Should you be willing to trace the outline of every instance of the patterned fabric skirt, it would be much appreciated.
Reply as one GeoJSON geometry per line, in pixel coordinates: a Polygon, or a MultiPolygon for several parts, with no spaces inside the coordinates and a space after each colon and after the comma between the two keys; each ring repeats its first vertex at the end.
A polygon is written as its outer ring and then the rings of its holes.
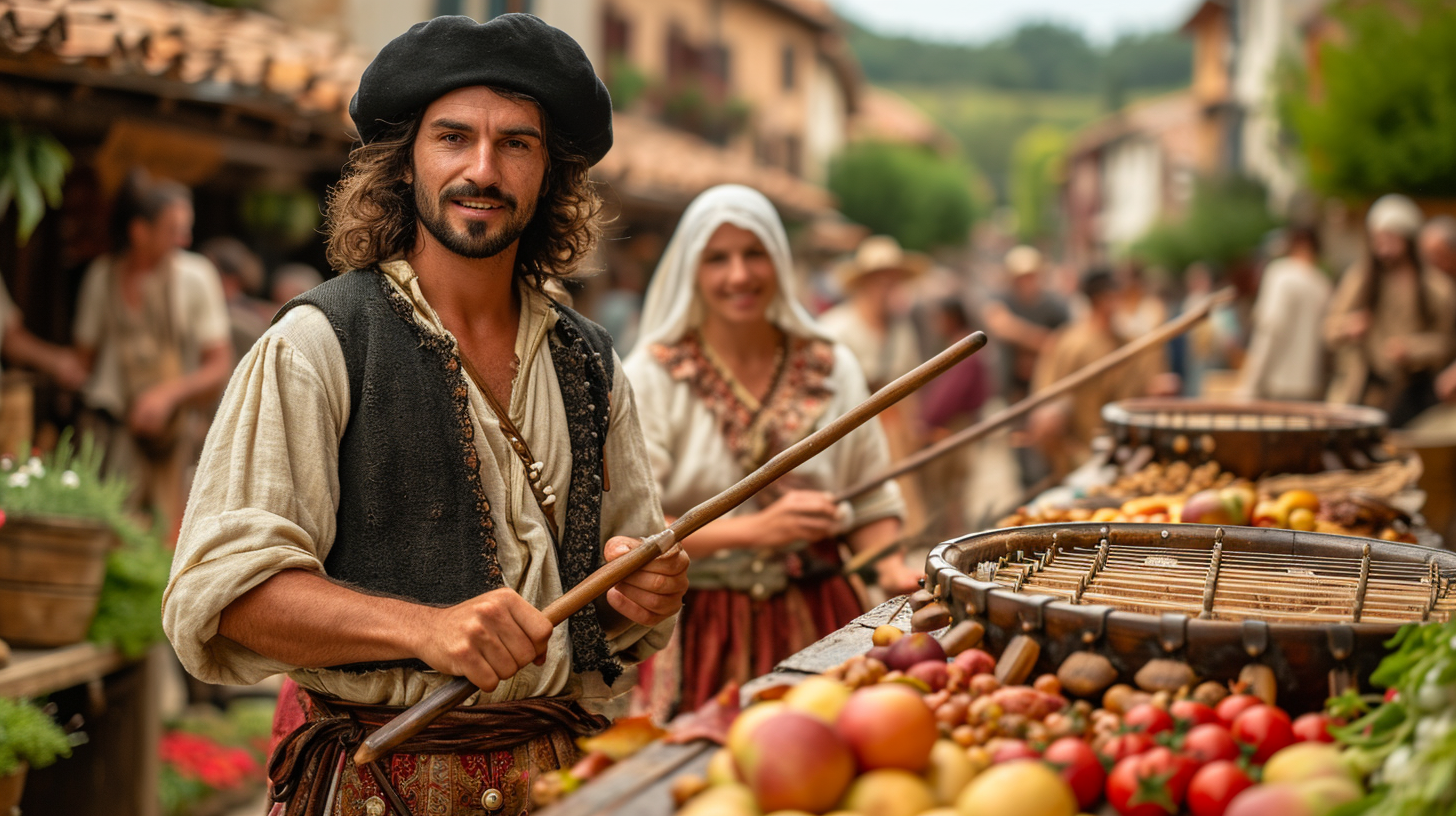
{"type": "Polygon", "coordinates": [[[531,784],[543,773],[572,765],[582,754],[573,742],[576,735],[600,730],[607,721],[560,700],[536,700],[462,708],[448,713],[372,766],[357,767],[351,755],[364,735],[404,710],[330,702],[305,692],[306,721],[276,745],[269,767],[271,791],[276,802],[270,816],[318,816],[327,810],[332,816],[516,816],[530,813],[531,784]]]}
{"type": "Polygon", "coordinates": [[[733,680],[741,684],[771,671],[777,663],[845,625],[864,612],[861,601],[847,578],[836,576],[793,583],[788,590],[765,599],[755,599],[747,592],[728,590],[693,590],[687,594],[671,644],[641,665],[635,707],[664,722],[679,712],[694,710],[733,680]]]}

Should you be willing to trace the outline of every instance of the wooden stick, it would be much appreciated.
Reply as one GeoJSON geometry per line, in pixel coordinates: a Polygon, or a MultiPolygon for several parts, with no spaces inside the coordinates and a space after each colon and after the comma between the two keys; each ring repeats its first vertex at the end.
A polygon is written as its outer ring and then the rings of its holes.
{"type": "MultiPolygon", "coordinates": [[[[783,475],[819,453],[855,429],[986,345],[986,334],[977,331],[872,395],[869,399],[776,456],[729,489],[683,514],[665,530],[646,538],[632,552],[604,565],[541,611],[556,626],[695,531],[733,509],[783,475]]],[[[367,737],[355,754],[356,765],[364,765],[377,759],[474,694],[478,690],[467,678],[455,678],[367,737]]]]}
{"type": "Polygon", "coordinates": [[[1064,394],[1128,362],[1141,353],[1187,331],[1210,314],[1213,308],[1233,300],[1236,292],[1230,287],[1211,294],[1192,309],[1092,364],[1084,367],[986,419],[910,456],[886,470],[836,495],[836,501],[852,500],[876,488],[885,482],[910,472],[969,442],[974,441],[1064,394]]]}
{"type": "MultiPolygon", "coordinates": [[[[834,498],[836,502],[853,500],[888,481],[915,470],[963,445],[979,439],[1048,402],[1128,362],[1141,353],[1189,330],[1209,315],[1214,307],[1231,302],[1237,294],[1231,286],[1210,295],[1189,311],[1091,364],[983,420],[906,458],[888,469],[837,494],[834,498]]],[[[896,540],[858,554],[852,559],[857,568],[872,562],[900,545],[900,540],[896,540]]]]}

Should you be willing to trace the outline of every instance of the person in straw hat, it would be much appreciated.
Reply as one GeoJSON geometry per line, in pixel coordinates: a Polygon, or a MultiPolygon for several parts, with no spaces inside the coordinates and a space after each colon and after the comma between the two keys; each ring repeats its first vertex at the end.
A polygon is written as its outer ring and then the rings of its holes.
{"type": "MultiPolygon", "coordinates": [[[[639,342],[624,364],[636,394],[646,442],[667,516],[676,516],[727,488],[794,443],[840,416],[867,397],[863,375],[851,350],[831,340],[793,297],[794,281],[787,237],[773,205],[760,192],[736,184],[704,191],[686,210],[657,268],[644,303],[639,342]]],[[[641,670],[645,707],[660,718],[699,706],[730,681],[745,682],[861,614],[861,600],[841,572],[840,545],[861,551],[895,540],[901,527],[902,506],[896,485],[885,485],[839,507],[831,493],[889,465],[889,452],[879,424],[873,420],[763,491],[756,500],[707,525],[682,543],[694,560],[689,570],[690,588],[673,642],[641,670]]],[[[898,558],[879,562],[880,584],[894,595],[914,588],[921,576],[898,558]]]]}
{"type": "Polygon", "coordinates": [[[1031,246],[1021,245],[1010,250],[1005,256],[1004,266],[1009,279],[1008,293],[987,303],[983,310],[987,327],[1001,346],[1001,362],[1007,402],[1014,403],[1027,396],[1038,357],[1047,346],[1052,334],[1069,320],[1069,310],[1065,301],[1044,287],[1042,277],[1045,264],[1041,252],[1031,246]]]}
{"type": "Polygon", "coordinates": [[[1404,195],[1390,194],[1375,201],[1367,215],[1367,254],[1344,273],[1335,291],[1324,325],[1324,339],[1336,357],[1328,397],[1331,402],[1365,404],[1386,410],[1392,427],[1400,427],[1436,402],[1434,376],[1449,359],[1456,322],[1456,289],[1446,275],[1420,263],[1415,241],[1425,219],[1418,206],[1404,195]]]}
{"type": "Polygon", "coordinates": [[[819,325],[826,334],[848,347],[856,356],[873,391],[911,370],[921,362],[914,330],[902,315],[905,283],[919,276],[929,267],[929,259],[922,254],[905,252],[896,239],[887,235],[874,235],[863,239],[851,260],[836,269],[837,282],[847,295],[846,300],[820,316],[819,325]]]}

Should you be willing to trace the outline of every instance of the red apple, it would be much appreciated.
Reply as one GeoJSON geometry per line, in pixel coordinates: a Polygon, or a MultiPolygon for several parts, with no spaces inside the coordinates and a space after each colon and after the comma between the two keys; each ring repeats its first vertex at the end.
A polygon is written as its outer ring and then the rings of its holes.
{"type": "Polygon", "coordinates": [[[840,713],[835,729],[853,753],[861,771],[885,768],[897,768],[917,773],[925,769],[938,734],[934,713],[918,693],[908,686],[892,683],[865,687],[854,692],[840,713]]]}
{"type": "Polygon", "coordinates": [[[849,749],[829,726],[811,716],[791,711],[782,711],[761,722],[747,737],[747,745],[735,755],[739,770],[763,811],[800,810],[818,813],[833,808],[855,776],[854,758],[849,749]]]}

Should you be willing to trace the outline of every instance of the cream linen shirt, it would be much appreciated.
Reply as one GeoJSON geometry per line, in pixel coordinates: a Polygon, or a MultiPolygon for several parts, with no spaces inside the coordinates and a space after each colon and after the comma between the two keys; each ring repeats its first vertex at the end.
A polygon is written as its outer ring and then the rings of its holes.
{"type": "MultiPolygon", "coordinates": [[[[642,420],[651,466],[661,490],[663,510],[676,517],[745,477],[747,473],[728,447],[717,418],[686,381],[675,379],[649,353],[631,355],[625,370],[642,405],[642,420]]],[[[885,435],[877,419],[872,419],[792,472],[795,487],[832,491],[846,488],[890,466],[890,455],[885,435]]],[[[834,367],[826,384],[834,393],[813,429],[806,429],[805,436],[844,414],[869,397],[865,379],[851,349],[836,342],[834,367]]],[[[889,482],[852,501],[845,529],[855,529],[884,518],[903,517],[903,505],[897,484],[889,482]]],[[[752,499],[724,515],[730,517],[755,513],[762,507],[752,499]]],[[[757,573],[769,568],[759,558],[746,567],[757,573]]],[[[717,558],[734,558],[734,550],[719,550],[717,558]]]]}
{"type": "MultiPolygon", "coordinates": [[[[325,314],[310,305],[292,309],[262,337],[236,368],[207,439],[178,543],[162,609],[164,627],[185,667],[197,678],[213,683],[248,684],[287,671],[301,686],[352,702],[407,706],[450,679],[434,672],[399,669],[361,674],[302,668],[264,657],[218,634],[219,615],[232,601],[281,570],[302,569],[321,573],[335,536],[340,489],[337,467],[338,446],[349,420],[350,398],[344,356],[325,314]]],[[[503,582],[540,609],[562,594],[554,541],[543,513],[529,489],[522,462],[512,450],[480,391],[467,379],[483,487],[490,500],[503,582]]],[[[521,285],[522,311],[515,349],[521,363],[508,411],[543,467],[543,480],[568,496],[571,458],[563,403],[546,339],[557,318],[546,297],[521,285]]],[[[663,528],[663,518],[638,420],[632,390],[618,361],[606,449],[612,488],[602,495],[601,541],[615,535],[645,536],[663,528]]],[[[589,709],[612,713],[611,700],[630,689],[635,672],[628,671],[610,690],[596,673],[573,675],[567,622],[554,630],[544,666],[529,665],[476,703],[568,694],[580,698],[589,709]]],[[[630,664],[665,646],[675,621],[670,619],[653,628],[633,626],[608,642],[612,652],[630,664]]],[[[392,284],[414,304],[416,321],[455,342],[421,293],[415,273],[405,262],[383,265],[392,284]]],[[[567,501],[553,505],[557,524],[564,527],[567,501]]]]}

